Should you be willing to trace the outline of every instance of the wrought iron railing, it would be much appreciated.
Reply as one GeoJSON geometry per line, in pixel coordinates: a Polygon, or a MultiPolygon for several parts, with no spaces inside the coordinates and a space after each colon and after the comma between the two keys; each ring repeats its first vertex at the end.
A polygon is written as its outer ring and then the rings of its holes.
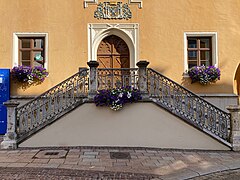
{"type": "Polygon", "coordinates": [[[83,98],[87,96],[88,90],[88,69],[82,69],[81,71],[75,74],[39,96],[31,101],[20,107],[16,108],[17,129],[18,139],[20,141],[26,137],[37,131],[39,129],[61,116],[67,111],[71,110],[82,102],[83,98]]]}
{"type": "Polygon", "coordinates": [[[170,111],[174,114],[184,119],[193,125],[206,132],[206,131],[212,135],[219,137],[224,140],[228,140],[229,136],[230,120],[230,114],[227,113],[208,102],[180,85],[159,73],[150,68],[147,70],[148,76],[148,89],[150,97],[157,101],[158,104],[170,111]]]}
{"type": "Polygon", "coordinates": [[[112,69],[101,69],[99,68],[97,72],[98,72],[98,90],[105,89],[110,89],[122,87],[130,86],[134,88],[138,88],[138,68],[130,68],[112,69]]]}

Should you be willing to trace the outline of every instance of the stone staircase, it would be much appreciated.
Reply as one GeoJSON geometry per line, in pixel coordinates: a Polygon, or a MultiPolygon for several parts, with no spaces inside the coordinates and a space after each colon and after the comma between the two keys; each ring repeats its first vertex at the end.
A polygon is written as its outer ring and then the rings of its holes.
{"type": "Polygon", "coordinates": [[[180,118],[187,123],[210,136],[228,147],[232,148],[231,139],[230,140],[231,134],[230,124],[231,118],[230,114],[225,112],[173,81],[154,70],[146,67],[149,63],[145,61],[141,61],[137,64],[139,68],[119,69],[97,69],[98,63],[94,61],[87,62],[91,69],[83,68],[77,73],[21,107],[15,107],[19,104],[9,102],[4,104],[8,107],[8,130],[1,145],[1,147],[5,149],[12,148],[17,148],[17,145],[32,135],[81,105],[87,101],[91,101],[98,89],[109,89],[121,86],[131,86],[139,89],[143,96],[144,100],[151,101],[172,114],[180,118]]]}

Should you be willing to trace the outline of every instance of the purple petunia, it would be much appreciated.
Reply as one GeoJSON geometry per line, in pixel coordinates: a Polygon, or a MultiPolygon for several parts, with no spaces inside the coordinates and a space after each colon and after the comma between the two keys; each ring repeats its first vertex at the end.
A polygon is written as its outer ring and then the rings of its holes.
{"type": "Polygon", "coordinates": [[[139,90],[131,88],[130,86],[126,86],[128,87],[124,87],[110,90],[99,90],[97,94],[94,98],[94,103],[95,101],[96,106],[108,106],[112,109],[114,110],[118,110],[122,108],[124,104],[129,103],[137,102],[137,101],[142,99],[141,95],[139,90]]]}
{"type": "Polygon", "coordinates": [[[15,66],[11,71],[12,78],[16,81],[18,82],[31,84],[38,81],[43,82],[46,77],[47,77],[49,73],[47,72],[45,68],[38,66],[32,67],[34,68],[27,66],[15,66]]]}
{"type": "Polygon", "coordinates": [[[202,65],[204,66],[195,66],[190,69],[189,69],[188,73],[191,79],[192,79],[192,83],[197,82],[204,85],[208,84],[212,82],[217,82],[215,81],[220,80],[220,76],[221,74],[219,68],[218,68],[214,66],[206,66],[202,65]]]}

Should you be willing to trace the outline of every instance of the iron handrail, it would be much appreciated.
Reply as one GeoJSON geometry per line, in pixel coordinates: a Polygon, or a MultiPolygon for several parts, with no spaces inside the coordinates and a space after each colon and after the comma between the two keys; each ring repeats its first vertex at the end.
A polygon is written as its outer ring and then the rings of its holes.
{"type": "Polygon", "coordinates": [[[88,91],[88,69],[82,69],[81,71],[73,75],[37,97],[23,105],[17,108],[16,109],[17,131],[18,139],[21,139],[39,129],[43,126],[62,115],[64,111],[68,110],[72,108],[81,102],[84,97],[87,97],[88,91]]]}
{"type": "Polygon", "coordinates": [[[206,130],[211,133],[223,139],[228,141],[229,137],[230,119],[230,114],[222,110],[184,87],[163,75],[156,71],[148,67],[147,73],[148,71],[148,89],[150,97],[157,99],[157,103],[159,103],[164,107],[173,113],[179,116],[198,127],[198,128],[206,130]]]}

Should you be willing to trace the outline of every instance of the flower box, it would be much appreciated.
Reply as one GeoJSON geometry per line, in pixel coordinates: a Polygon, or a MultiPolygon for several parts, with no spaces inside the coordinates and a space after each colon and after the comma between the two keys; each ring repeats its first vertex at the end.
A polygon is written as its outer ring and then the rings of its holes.
{"type": "Polygon", "coordinates": [[[11,75],[13,80],[16,82],[18,82],[30,85],[37,82],[38,83],[39,83],[43,82],[48,75],[49,74],[46,70],[46,69],[39,66],[32,67],[26,66],[15,66],[11,71],[11,75]]]}
{"type": "Polygon", "coordinates": [[[208,85],[206,84],[214,83],[218,80],[220,80],[220,72],[219,68],[218,68],[214,66],[206,66],[202,65],[204,66],[195,66],[189,69],[188,73],[190,78],[191,78],[192,82],[193,83],[198,82],[203,85],[208,85]]]}
{"type": "Polygon", "coordinates": [[[110,90],[99,90],[94,98],[94,103],[95,101],[96,106],[107,106],[116,111],[122,109],[123,105],[127,103],[131,103],[136,102],[142,99],[141,95],[139,90],[131,88],[129,85],[128,87],[118,88],[110,90]]]}

